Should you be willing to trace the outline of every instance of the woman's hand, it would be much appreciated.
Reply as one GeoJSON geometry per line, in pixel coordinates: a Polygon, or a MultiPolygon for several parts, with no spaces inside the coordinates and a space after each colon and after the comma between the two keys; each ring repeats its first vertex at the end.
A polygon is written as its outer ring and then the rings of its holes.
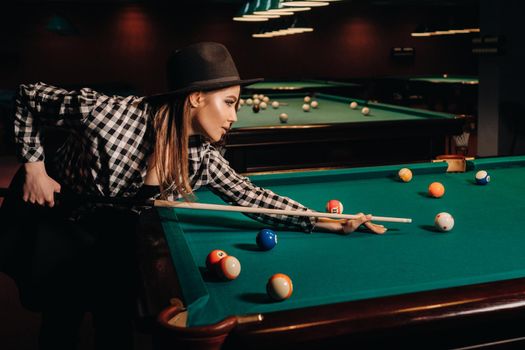
{"type": "Polygon", "coordinates": [[[375,224],[370,221],[372,217],[370,214],[366,215],[362,213],[358,213],[356,219],[348,220],[336,220],[325,218],[320,218],[315,227],[317,229],[323,229],[332,232],[336,232],[346,234],[353,232],[363,225],[372,232],[376,234],[383,234],[388,230],[382,225],[375,224]]]}
{"type": "Polygon", "coordinates": [[[55,203],[54,200],[54,192],[59,193],[61,189],[60,184],[50,177],[48,175],[45,169],[44,162],[33,162],[24,164],[26,174],[23,189],[23,201],[45,206],[53,207],[55,203]]]}
{"type": "Polygon", "coordinates": [[[371,231],[376,234],[383,234],[388,230],[382,225],[375,224],[371,222],[372,215],[368,214],[367,216],[362,213],[358,213],[358,218],[351,220],[347,220],[342,226],[343,233],[347,234],[352,232],[359,228],[362,224],[371,231]]]}

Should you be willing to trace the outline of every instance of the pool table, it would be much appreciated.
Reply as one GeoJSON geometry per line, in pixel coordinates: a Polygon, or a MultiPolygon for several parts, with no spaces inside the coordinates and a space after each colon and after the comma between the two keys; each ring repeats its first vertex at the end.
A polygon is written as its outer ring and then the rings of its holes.
{"type": "Polygon", "coordinates": [[[328,92],[334,93],[335,92],[350,92],[348,91],[356,92],[361,85],[356,83],[348,82],[343,82],[323,80],[267,80],[265,81],[249,85],[243,88],[243,91],[247,94],[255,94],[253,93],[261,94],[281,92],[288,92],[292,91],[309,93],[328,92]]]}
{"type": "Polygon", "coordinates": [[[435,75],[411,77],[406,78],[411,86],[411,93],[422,96],[429,109],[453,113],[457,113],[466,114],[474,117],[477,115],[478,89],[479,79],[475,76],[470,76],[450,75],[445,74],[441,75],[435,75]]]}
{"type": "Polygon", "coordinates": [[[430,83],[441,84],[441,83],[446,84],[457,84],[476,85],[479,83],[479,79],[474,76],[462,76],[452,75],[442,74],[444,75],[426,76],[422,76],[409,78],[410,81],[417,81],[430,83]]]}
{"type": "MultiPolygon", "coordinates": [[[[256,232],[265,226],[238,213],[192,211],[184,209],[155,208],[145,213],[139,230],[140,264],[143,288],[141,308],[143,316],[158,320],[155,335],[156,343],[161,348],[240,348],[244,349],[345,348],[415,346],[422,348],[446,348],[512,341],[516,343],[525,339],[525,253],[525,157],[490,158],[469,161],[466,173],[448,173],[446,163],[420,163],[345,169],[287,172],[251,176],[253,182],[304,203],[313,210],[323,211],[326,200],[341,199],[346,213],[365,212],[380,216],[408,217],[414,219],[412,224],[386,223],[388,230],[383,236],[361,231],[345,235],[322,232],[306,233],[277,229],[278,245],[270,251],[260,251],[255,243],[256,232]],[[205,257],[212,249],[221,249],[238,258],[243,266],[238,279],[226,282],[213,277],[205,267],[205,257]],[[294,291],[290,298],[281,302],[271,302],[265,291],[266,282],[273,273],[286,273],[293,281],[294,291]],[[434,215],[444,211],[451,213],[455,219],[453,231],[441,232],[434,228],[434,215]],[[444,183],[446,194],[438,199],[427,197],[427,186],[434,181],[444,183]],[[488,170],[492,180],[487,186],[476,185],[474,178],[478,169],[488,170]],[[408,166],[415,174],[411,182],[403,183],[396,179],[397,170],[408,166]]],[[[198,201],[215,203],[219,200],[208,190],[197,192],[198,201]]]]}
{"type": "Polygon", "coordinates": [[[358,166],[429,160],[436,156],[447,152],[450,135],[461,134],[465,119],[461,116],[372,102],[351,98],[319,93],[314,96],[320,106],[305,113],[302,109],[304,93],[270,95],[270,103],[275,100],[285,104],[276,109],[269,107],[254,114],[251,106],[243,105],[238,112],[238,120],[233,126],[225,140],[225,156],[233,168],[239,172],[254,172],[304,168],[343,166],[358,166]],[[288,123],[281,123],[278,116],[282,113],[288,113],[288,123]],[[371,112],[366,116],[361,113],[362,106],[367,106],[371,112]],[[360,106],[356,109],[351,109],[349,105],[351,101],[356,101],[360,106]]]}

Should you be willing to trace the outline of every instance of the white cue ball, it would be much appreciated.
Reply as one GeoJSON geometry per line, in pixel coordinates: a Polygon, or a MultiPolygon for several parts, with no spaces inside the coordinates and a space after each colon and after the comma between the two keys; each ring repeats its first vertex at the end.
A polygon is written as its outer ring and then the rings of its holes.
{"type": "Polygon", "coordinates": [[[253,100],[251,98],[247,98],[249,99],[246,99],[246,103],[249,107],[250,106],[253,104],[253,100]]]}
{"type": "Polygon", "coordinates": [[[270,100],[271,99],[267,96],[264,96],[262,99],[262,101],[268,103],[270,100]]]}
{"type": "Polygon", "coordinates": [[[253,100],[253,104],[257,104],[256,105],[260,104],[261,100],[260,102],[260,99],[256,98],[253,100]]]}
{"type": "Polygon", "coordinates": [[[304,98],[304,102],[307,103],[309,103],[311,101],[311,97],[309,96],[305,96],[304,98]]]}
{"type": "Polygon", "coordinates": [[[452,230],[454,226],[454,219],[451,214],[444,212],[440,212],[442,213],[437,214],[435,218],[435,227],[439,230],[444,232],[452,230]]]}
{"type": "Polygon", "coordinates": [[[368,107],[363,107],[361,111],[361,112],[363,115],[367,115],[371,112],[370,111],[368,107]]]}
{"type": "Polygon", "coordinates": [[[304,112],[309,112],[310,110],[310,105],[306,103],[302,105],[302,108],[304,112]]]}
{"type": "Polygon", "coordinates": [[[282,113],[279,115],[279,119],[281,123],[286,123],[288,120],[288,115],[286,113],[282,113]]]}
{"type": "Polygon", "coordinates": [[[351,109],[356,109],[358,106],[357,102],[353,101],[354,102],[351,102],[349,106],[350,106],[351,109]]]}
{"type": "Polygon", "coordinates": [[[277,109],[279,106],[279,102],[277,101],[273,101],[271,104],[271,106],[275,109],[277,109]]]}
{"type": "Polygon", "coordinates": [[[319,104],[318,102],[314,100],[314,101],[311,102],[311,107],[313,108],[317,108],[319,104]]]}
{"type": "Polygon", "coordinates": [[[263,101],[262,103],[261,101],[259,105],[260,109],[267,109],[267,103],[263,101]]]}

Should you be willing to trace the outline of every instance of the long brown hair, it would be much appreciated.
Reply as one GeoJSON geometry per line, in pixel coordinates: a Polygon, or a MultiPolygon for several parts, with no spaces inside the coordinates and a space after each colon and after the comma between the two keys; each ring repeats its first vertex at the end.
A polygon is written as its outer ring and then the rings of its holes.
{"type": "Polygon", "coordinates": [[[175,192],[183,196],[184,199],[188,201],[193,199],[193,192],[189,177],[188,147],[189,139],[190,116],[189,99],[187,95],[183,95],[174,98],[167,102],[156,105],[153,109],[153,126],[155,135],[154,158],[155,171],[159,181],[160,186],[161,198],[165,198],[175,192]]]}

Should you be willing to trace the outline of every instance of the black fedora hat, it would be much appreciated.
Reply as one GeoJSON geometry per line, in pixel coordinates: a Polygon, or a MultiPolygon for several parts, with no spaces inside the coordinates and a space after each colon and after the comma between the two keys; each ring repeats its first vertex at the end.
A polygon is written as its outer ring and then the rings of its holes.
{"type": "Polygon", "coordinates": [[[177,50],[170,55],[167,64],[167,78],[169,91],[164,93],[157,94],[146,97],[147,100],[152,100],[163,99],[175,95],[179,95],[197,91],[206,91],[219,89],[231,86],[239,85],[243,86],[264,80],[260,78],[244,80],[240,78],[235,64],[227,48],[223,44],[212,42],[201,42],[177,50]]]}

